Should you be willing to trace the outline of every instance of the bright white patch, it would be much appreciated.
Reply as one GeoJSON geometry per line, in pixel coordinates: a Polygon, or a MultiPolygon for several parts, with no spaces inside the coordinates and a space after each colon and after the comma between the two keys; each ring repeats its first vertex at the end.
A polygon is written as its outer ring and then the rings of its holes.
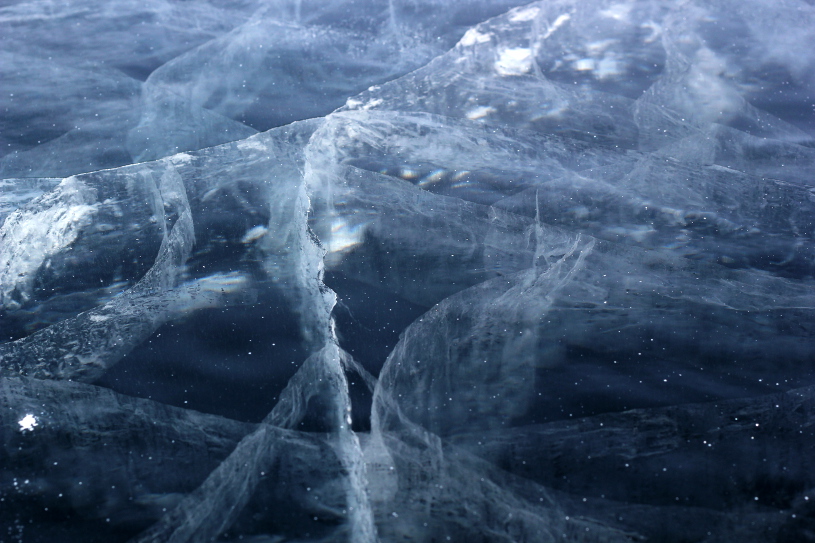
{"type": "Polygon", "coordinates": [[[94,314],[89,317],[92,322],[104,322],[110,319],[111,317],[107,315],[96,315],[94,314]]]}
{"type": "Polygon", "coordinates": [[[170,157],[171,161],[176,164],[185,164],[190,162],[194,157],[187,153],[180,153],[170,157]]]}
{"type": "Polygon", "coordinates": [[[357,99],[349,98],[348,98],[346,102],[346,106],[350,109],[357,109],[364,103],[357,99]]]}
{"type": "Polygon", "coordinates": [[[466,117],[470,120],[475,120],[483,118],[497,111],[496,109],[490,106],[479,106],[467,112],[466,117]]]}
{"type": "Polygon", "coordinates": [[[32,414],[26,414],[22,419],[18,421],[20,427],[20,431],[32,431],[38,424],[36,417],[32,414]]]}
{"type": "Polygon", "coordinates": [[[249,150],[266,151],[267,147],[261,142],[256,138],[250,138],[240,141],[237,145],[238,150],[249,150]]]}
{"type": "Polygon", "coordinates": [[[463,46],[472,46],[481,43],[485,43],[491,41],[491,34],[484,34],[480,33],[476,28],[470,28],[461,39],[459,43],[463,46]]]}
{"type": "Polygon", "coordinates": [[[532,7],[525,9],[520,9],[512,14],[510,17],[510,22],[521,22],[533,20],[537,16],[540,11],[538,7],[532,7]]]}
{"type": "Polygon", "coordinates": [[[361,243],[367,223],[356,224],[352,224],[340,218],[337,218],[333,221],[329,243],[329,252],[338,252],[345,251],[361,243]]]}
{"type": "Polygon", "coordinates": [[[578,71],[591,71],[595,69],[595,60],[590,58],[584,58],[574,62],[574,69],[578,71]]]}
{"type": "Polygon", "coordinates": [[[369,110],[378,106],[382,104],[384,100],[380,99],[375,99],[370,101],[361,107],[361,109],[365,110],[369,110]]]}
{"type": "Polygon", "coordinates": [[[419,175],[419,173],[412,169],[408,168],[402,168],[398,174],[400,178],[407,180],[412,180],[416,179],[419,175]]]}
{"type": "Polygon", "coordinates": [[[502,50],[499,58],[495,64],[495,69],[498,74],[503,76],[516,75],[522,75],[530,72],[532,68],[532,64],[533,58],[531,50],[527,48],[510,48],[502,50]]]}
{"type": "Polygon", "coordinates": [[[610,18],[623,21],[628,19],[630,13],[633,6],[632,4],[615,4],[606,9],[601,11],[600,15],[610,18]]]}
{"type": "Polygon", "coordinates": [[[344,254],[362,242],[368,222],[356,223],[350,223],[341,218],[334,218],[330,235],[327,241],[328,252],[325,256],[324,262],[327,267],[336,266],[341,262],[344,254]]]}
{"type": "Polygon", "coordinates": [[[549,28],[543,37],[543,39],[547,39],[549,37],[559,28],[568,21],[570,20],[571,16],[568,14],[563,14],[559,16],[549,28]]]}
{"type": "Polygon", "coordinates": [[[0,305],[13,309],[18,307],[30,298],[35,272],[42,266],[47,266],[49,258],[70,247],[84,229],[92,223],[97,210],[96,192],[74,177],[65,179],[53,190],[32,203],[32,207],[16,210],[10,214],[0,228],[0,238],[3,242],[3,249],[0,253],[0,305]]]}
{"type": "Polygon", "coordinates": [[[268,232],[268,228],[264,226],[260,225],[252,228],[248,230],[242,238],[240,243],[250,243],[264,236],[268,232]]]}

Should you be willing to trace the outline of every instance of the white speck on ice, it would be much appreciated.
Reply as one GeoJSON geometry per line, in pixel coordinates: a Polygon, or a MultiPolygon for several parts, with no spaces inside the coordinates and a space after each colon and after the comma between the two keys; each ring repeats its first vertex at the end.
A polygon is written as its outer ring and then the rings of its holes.
{"type": "Polygon", "coordinates": [[[32,431],[38,424],[36,417],[30,413],[25,415],[22,419],[17,422],[20,426],[20,431],[32,431]]]}

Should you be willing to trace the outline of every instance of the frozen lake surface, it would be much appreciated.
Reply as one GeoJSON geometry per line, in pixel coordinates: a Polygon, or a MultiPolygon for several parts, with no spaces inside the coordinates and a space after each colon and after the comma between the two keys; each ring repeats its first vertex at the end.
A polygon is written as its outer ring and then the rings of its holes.
{"type": "Polygon", "coordinates": [[[702,542],[791,543],[815,541],[815,45],[815,6],[810,0],[749,1],[549,0],[524,4],[511,0],[138,0],[27,0],[0,5],[0,543],[73,542],[702,542]]]}

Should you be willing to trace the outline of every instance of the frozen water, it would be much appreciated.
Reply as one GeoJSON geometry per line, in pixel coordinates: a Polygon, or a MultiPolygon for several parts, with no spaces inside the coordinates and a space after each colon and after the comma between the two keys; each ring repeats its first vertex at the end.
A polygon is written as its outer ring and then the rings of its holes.
{"type": "Polygon", "coordinates": [[[815,8],[805,0],[774,2],[542,1],[342,0],[75,2],[64,4],[22,0],[1,6],[0,240],[0,541],[200,542],[207,541],[705,541],[793,542],[807,540],[815,526],[812,423],[815,368],[815,56],[804,45],[815,40],[815,8]]]}

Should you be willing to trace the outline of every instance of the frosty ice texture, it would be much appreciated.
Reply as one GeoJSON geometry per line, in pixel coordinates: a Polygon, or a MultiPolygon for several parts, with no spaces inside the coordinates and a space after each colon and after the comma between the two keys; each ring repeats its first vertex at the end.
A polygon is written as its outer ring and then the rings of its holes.
{"type": "Polygon", "coordinates": [[[521,6],[509,0],[278,2],[13,3],[0,9],[3,80],[0,175],[0,540],[129,541],[799,541],[813,530],[813,372],[815,364],[815,116],[815,56],[800,44],[815,42],[815,8],[805,1],[757,2],[545,1],[521,6]]]}

